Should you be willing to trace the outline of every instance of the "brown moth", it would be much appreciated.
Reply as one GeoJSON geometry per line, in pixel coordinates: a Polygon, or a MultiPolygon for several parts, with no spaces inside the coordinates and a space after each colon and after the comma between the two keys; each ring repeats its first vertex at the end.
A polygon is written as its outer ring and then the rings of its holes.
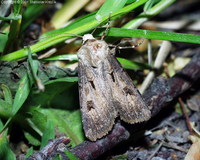
{"type": "Polygon", "coordinates": [[[149,119],[151,114],[150,111],[146,105],[137,89],[133,84],[131,79],[123,69],[115,57],[115,50],[110,50],[108,44],[104,41],[95,39],[92,35],[88,34],[83,37],[83,45],[79,50],[77,55],[79,60],[78,64],[79,88],[79,95],[82,117],[83,126],[85,133],[86,137],[92,141],[95,141],[100,138],[106,135],[112,128],[114,124],[115,118],[119,116],[124,121],[133,124],[139,122],[145,121],[149,119]]]}

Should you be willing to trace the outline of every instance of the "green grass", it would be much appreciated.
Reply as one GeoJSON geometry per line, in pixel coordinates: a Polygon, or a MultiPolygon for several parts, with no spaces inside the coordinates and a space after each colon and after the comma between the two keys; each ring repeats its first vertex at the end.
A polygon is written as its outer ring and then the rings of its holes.
{"type": "MultiPolygon", "coordinates": [[[[122,6],[125,4],[124,1],[119,1],[122,3],[116,3],[120,6],[119,7],[115,6],[115,3],[112,3],[112,7],[109,3],[103,6],[97,13],[95,12],[80,18],[75,21],[68,26],[60,29],[54,30],[44,34],[42,37],[42,40],[35,44],[31,46],[30,47],[33,53],[38,52],[62,42],[70,38],[75,34],[82,35],[87,32],[92,32],[90,31],[101,24],[105,24],[108,20],[109,18],[111,19],[115,19],[120,17],[140,6],[144,4],[148,0],[140,0],[135,2],[124,7],[122,6]],[[96,15],[101,18],[96,19],[96,15]],[[102,8],[105,13],[102,13],[102,8]],[[117,9],[113,10],[113,7],[116,8],[117,9]]],[[[150,17],[154,16],[174,2],[174,0],[163,0],[151,8],[148,10],[150,10],[148,14],[144,15],[144,13],[142,13],[143,15],[136,18],[141,20],[142,18],[142,22],[137,21],[137,25],[139,25],[143,22],[144,22],[143,18],[147,19],[146,20],[150,17]]],[[[9,61],[11,60],[15,60],[28,56],[27,52],[28,53],[26,49],[22,49],[16,51],[0,57],[0,60],[5,60],[9,61]]],[[[132,30],[122,30],[124,34],[127,34],[122,37],[129,37],[126,35],[129,35],[131,31],[132,30]]],[[[117,35],[119,34],[115,33],[111,35],[114,36],[119,36],[117,35]]],[[[148,38],[150,39],[154,39],[154,37],[149,36],[148,38]]],[[[128,23],[127,26],[125,24],[124,28],[129,27],[128,23]]],[[[166,40],[171,40],[170,37],[166,40]]],[[[121,31],[122,27],[119,31],[120,33],[121,31]]],[[[147,32],[151,34],[151,31],[147,32]]],[[[130,23],[134,23],[136,22],[132,22],[130,23]]],[[[154,34],[158,34],[156,33],[154,32],[154,34]]]]}

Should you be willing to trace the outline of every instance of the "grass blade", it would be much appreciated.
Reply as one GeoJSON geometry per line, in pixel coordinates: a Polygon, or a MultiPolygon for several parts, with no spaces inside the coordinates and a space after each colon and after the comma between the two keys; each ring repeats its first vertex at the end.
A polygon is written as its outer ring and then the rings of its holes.
{"type": "MultiPolygon", "coordinates": [[[[64,41],[73,36],[68,34],[71,34],[69,33],[76,34],[82,34],[89,31],[99,25],[99,23],[103,23],[106,20],[108,20],[109,16],[107,16],[103,17],[101,22],[98,22],[95,18],[95,14],[96,12],[93,13],[79,19],[70,25],[64,28],[58,30],[54,30],[52,33],[52,35],[56,33],[57,35],[49,37],[46,39],[35,44],[31,46],[30,47],[32,51],[33,52],[37,52],[45,49],[49,47],[64,41]]],[[[112,19],[118,18],[119,17],[127,13],[141,5],[145,3],[148,0],[139,0],[134,3],[127,6],[112,14],[111,15],[112,19]]],[[[22,58],[28,55],[27,51],[26,49],[23,49],[16,51],[4,56],[0,57],[0,60],[14,60],[22,58]]]]}
{"type": "Polygon", "coordinates": [[[21,17],[22,2],[24,1],[20,0],[19,1],[19,3],[14,3],[13,6],[13,16],[16,17],[12,19],[16,19],[11,21],[11,22],[9,35],[8,33],[8,40],[4,49],[4,53],[9,53],[9,52],[14,50],[17,45],[18,47],[18,41],[15,40],[18,39],[19,33],[20,33],[21,21],[22,15],[21,17]]]}
{"type": "Polygon", "coordinates": [[[47,145],[49,140],[52,139],[56,138],[55,137],[55,133],[54,128],[55,130],[53,122],[50,120],[48,121],[47,122],[46,127],[43,133],[42,138],[40,149],[41,149],[46,145],[47,145]]]}
{"type": "MultiPolygon", "coordinates": [[[[3,130],[4,130],[16,114],[22,106],[27,98],[30,92],[31,88],[33,84],[33,81],[28,77],[29,73],[28,74],[27,72],[21,80],[19,84],[18,90],[17,91],[15,95],[14,101],[12,107],[12,117],[10,117],[4,126],[3,130]]],[[[37,60],[33,60],[31,59],[32,68],[34,72],[37,72],[38,68],[38,62],[37,60]]],[[[30,56],[29,59],[30,61],[30,56]]]]}
{"type": "Polygon", "coordinates": [[[122,28],[127,28],[131,29],[138,28],[139,26],[150,18],[156,15],[166,8],[170,5],[176,1],[177,0],[162,0],[151,8],[147,10],[146,10],[137,17],[123,26],[122,28]]]}
{"type": "MultiPolygon", "coordinates": [[[[117,58],[118,60],[125,69],[137,70],[138,69],[145,69],[150,68],[150,66],[140,63],[131,61],[123,58],[119,58],[119,57],[117,58]]],[[[60,55],[44,59],[47,60],[65,60],[78,61],[77,55],[75,54],[70,54],[66,55],[60,55]]],[[[72,77],[65,77],[69,79],[70,78],[72,77]]]]}
{"type": "Polygon", "coordinates": [[[0,159],[3,160],[13,160],[17,159],[15,157],[15,155],[12,151],[9,145],[9,143],[7,138],[8,134],[7,136],[7,130],[3,132],[0,134],[0,159]]]}
{"type": "MultiPolygon", "coordinates": [[[[115,28],[110,28],[108,35],[108,36],[119,37],[133,37],[137,38],[140,37],[148,39],[153,39],[164,40],[180,42],[191,43],[200,44],[200,35],[187,34],[181,33],[167,32],[159,31],[143,30],[137,29],[133,29],[115,28]]],[[[101,34],[102,35],[103,31],[101,34]]]]}
{"type": "Polygon", "coordinates": [[[152,68],[148,65],[143,63],[136,62],[122,58],[117,58],[118,60],[121,64],[123,68],[133,70],[146,69],[149,68],[147,69],[152,68]]]}
{"type": "Polygon", "coordinates": [[[12,105],[13,101],[12,96],[12,94],[9,88],[9,87],[4,84],[2,84],[1,88],[2,88],[5,101],[6,102],[11,105],[12,105]]]}
{"type": "Polygon", "coordinates": [[[102,17],[108,16],[112,15],[110,14],[113,13],[124,7],[125,3],[126,5],[127,0],[116,0],[118,1],[114,0],[107,0],[103,5],[98,11],[95,17],[96,17],[97,20],[100,21],[102,20],[102,17]]]}

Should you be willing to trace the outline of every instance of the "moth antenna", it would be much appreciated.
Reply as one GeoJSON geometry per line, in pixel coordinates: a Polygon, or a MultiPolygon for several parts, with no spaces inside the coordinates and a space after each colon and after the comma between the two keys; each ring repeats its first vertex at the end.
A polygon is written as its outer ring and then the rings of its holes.
{"type": "Polygon", "coordinates": [[[96,31],[97,27],[95,27],[91,34],[94,35],[92,34],[96,31]]]}
{"type": "Polygon", "coordinates": [[[108,21],[106,25],[107,25],[106,28],[106,29],[103,34],[101,38],[101,40],[103,40],[107,34],[108,31],[110,27],[111,16],[111,12],[109,15],[108,21]]]}
{"type": "MultiPolygon", "coordinates": [[[[107,33],[110,27],[111,16],[111,12],[109,15],[108,21],[106,25],[107,25],[106,28],[106,29],[101,37],[101,40],[103,40],[107,33]]],[[[89,34],[85,34],[88,35],[93,35],[96,30],[98,27],[99,26],[96,26],[93,31],[89,34]]],[[[83,45],[84,43],[87,39],[89,39],[86,35],[86,37],[85,39],[83,35],[82,39],[83,37],[83,45]]],[[[93,37],[92,39],[94,39],[93,37]]]]}

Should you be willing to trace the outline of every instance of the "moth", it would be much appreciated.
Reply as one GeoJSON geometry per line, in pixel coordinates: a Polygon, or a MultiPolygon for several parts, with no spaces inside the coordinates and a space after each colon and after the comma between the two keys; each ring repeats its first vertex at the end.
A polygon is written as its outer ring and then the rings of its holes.
{"type": "Polygon", "coordinates": [[[94,141],[106,135],[112,128],[114,124],[116,117],[120,116],[120,119],[128,123],[132,124],[148,120],[151,115],[150,111],[146,105],[137,89],[133,84],[132,81],[115,57],[115,48],[111,50],[106,42],[102,40],[98,40],[94,38],[91,34],[87,34],[83,36],[83,45],[79,50],[77,54],[79,60],[78,63],[79,90],[80,104],[82,115],[83,128],[86,136],[89,140],[94,141]]]}

